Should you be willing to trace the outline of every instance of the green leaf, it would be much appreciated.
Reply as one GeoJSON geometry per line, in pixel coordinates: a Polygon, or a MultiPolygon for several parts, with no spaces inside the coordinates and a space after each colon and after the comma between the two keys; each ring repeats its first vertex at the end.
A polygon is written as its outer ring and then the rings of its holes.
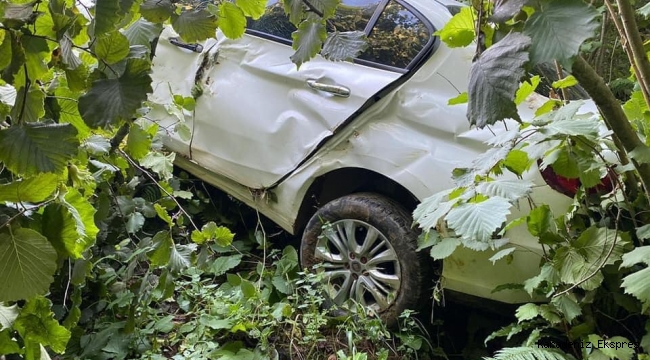
{"type": "Polygon", "coordinates": [[[95,5],[95,17],[93,18],[94,28],[94,35],[99,35],[109,33],[116,29],[120,19],[119,13],[120,9],[118,0],[96,0],[95,5]]]}
{"type": "Polygon", "coordinates": [[[440,241],[440,235],[434,230],[428,230],[430,231],[425,231],[421,233],[418,237],[418,247],[415,251],[420,251],[424,249],[432,246],[436,244],[440,241]]]}
{"type": "Polygon", "coordinates": [[[471,124],[481,128],[501,120],[510,118],[520,120],[514,100],[515,94],[519,87],[519,82],[524,73],[523,66],[528,60],[528,54],[527,49],[530,45],[530,38],[513,31],[497,43],[483,52],[481,56],[473,63],[470,73],[469,86],[469,92],[468,118],[471,124]]]}
{"type": "Polygon", "coordinates": [[[56,251],[44,236],[33,230],[25,228],[19,228],[7,233],[0,233],[0,263],[2,267],[0,271],[3,275],[0,281],[0,301],[14,301],[31,298],[36,295],[44,294],[49,290],[49,286],[53,280],[53,275],[57,267],[56,263],[57,255],[56,251]]]}
{"type": "Polygon", "coordinates": [[[514,104],[519,105],[525,101],[537,88],[540,82],[541,78],[539,75],[535,75],[528,81],[524,81],[520,86],[516,93],[514,104]]]}
{"type": "Polygon", "coordinates": [[[511,254],[517,249],[513,247],[501,250],[491,257],[490,257],[489,261],[490,261],[494,264],[498,261],[511,254]]]}
{"type": "Polygon", "coordinates": [[[551,302],[564,316],[569,323],[574,319],[582,314],[582,311],[573,294],[565,294],[558,297],[554,297],[551,302]]]}
{"type": "Polygon", "coordinates": [[[368,45],[365,33],[361,31],[352,31],[342,32],[336,31],[328,34],[322,49],[321,53],[323,57],[331,61],[351,61],[364,51],[368,45]]]}
{"type": "Polygon", "coordinates": [[[141,229],[143,227],[145,220],[144,216],[139,212],[133,212],[127,216],[126,229],[128,233],[135,233],[141,229]]]}
{"type": "Polygon", "coordinates": [[[459,239],[453,238],[444,238],[430,249],[430,256],[435,260],[439,260],[444,259],[451,255],[454,251],[461,243],[459,239]]]}
{"type": "Polygon", "coordinates": [[[570,75],[566,77],[566,78],[555,81],[552,83],[552,87],[558,89],[562,89],[577,85],[578,83],[577,79],[572,75],[570,75]]]}
{"type": "Polygon", "coordinates": [[[464,104],[468,102],[468,94],[467,92],[463,92],[456,97],[449,99],[448,104],[449,105],[453,105],[464,104]]]}
{"type": "Polygon", "coordinates": [[[13,339],[13,334],[9,329],[4,331],[0,331],[0,353],[8,355],[11,354],[15,354],[22,353],[22,348],[17,341],[13,339]]]}
{"type": "Polygon", "coordinates": [[[520,306],[516,311],[515,315],[519,323],[520,322],[533,319],[540,315],[540,309],[538,305],[532,303],[528,303],[520,306]]]}
{"type": "Polygon", "coordinates": [[[322,20],[317,15],[310,13],[305,21],[301,23],[296,31],[292,33],[293,44],[293,48],[296,52],[291,57],[291,61],[299,68],[305,62],[311,59],[319,53],[323,44],[327,37],[327,32],[322,20]]]}
{"type": "Polygon", "coordinates": [[[464,239],[471,240],[475,240],[479,242],[485,242],[489,241],[496,230],[505,223],[507,216],[510,212],[511,203],[508,200],[500,197],[493,197],[484,201],[476,203],[465,203],[452,209],[448,214],[446,219],[452,229],[464,239]]]}
{"type": "Polygon", "coordinates": [[[232,320],[228,319],[222,319],[211,315],[203,314],[199,319],[199,323],[208,327],[215,330],[226,329],[228,330],[232,328],[233,324],[232,325],[232,320]]]}
{"type": "Polygon", "coordinates": [[[285,13],[289,16],[290,22],[296,26],[299,26],[302,21],[304,12],[305,6],[302,0],[283,0],[285,13]]]}
{"type": "Polygon", "coordinates": [[[149,133],[136,123],[135,123],[130,126],[129,133],[127,139],[126,150],[128,154],[136,160],[140,160],[144,158],[150,151],[152,140],[149,133]]]}
{"type": "Polygon", "coordinates": [[[196,244],[182,245],[173,243],[171,250],[169,265],[171,272],[177,273],[188,268],[192,265],[192,256],[196,248],[196,244]]]}
{"type": "Polygon", "coordinates": [[[483,358],[487,360],[511,360],[515,359],[526,360],[538,360],[542,359],[547,360],[562,360],[573,359],[565,354],[560,350],[554,349],[546,349],[535,346],[531,347],[519,347],[505,348],[498,350],[493,358],[483,358]]]}
{"type": "Polygon", "coordinates": [[[71,70],[77,69],[82,63],[78,56],[74,53],[73,48],[73,43],[69,36],[64,35],[59,42],[59,46],[61,51],[61,58],[62,62],[66,65],[66,69],[71,70]]]}
{"type": "Polygon", "coordinates": [[[493,15],[490,17],[490,21],[501,23],[505,22],[511,19],[521,11],[523,7],[529,0],[496,0],[494,6],[493,15]]]}
{"type": "Polygon", "coordinates": [[[236,0],[236,5],[243,11],[244,15],[250,17],[254,20],[258,19],[264,14],[267,2],[266,0],[236,0]]]}
{"type": "Polygon", "coordinates": [[[12,36],[5,30],[0,30],[0,33],[4,35],[1,43],[0,41],[0,70],[4,69],[11,64],[12,60],[12,36]]]}
{"type": "Polygon", "coordinates": [[[150,22],[155,23],[161,23],[170,18],[175,11],[175,7],[171,0],[145,0],[140,7],[140,12],[143,18],[150,22]]]}
{"type": "Polygon", "coordinates": [[[103,60],[109,64],[114,64],[124,59],[129,54],[130,48],[129,41],[125,35],[117,31],[113,31],[113,32],[99,36],[96,41],[95,48],[95,53],[98,58],[103,60]]]}
{"type": "Polygon", "coordinates": [[[163,28],[161,24],[150,22],[142,18],[141,18],[125,29],[123,33],[126,37],[130,45],[143,45],[150,49],[151,49],[152,44],[158,37],[162,31],[163,28]]]}
{"type": "Polygon", "coordinates": [[[46,200],[56,189],[59,182],[59,178],[57,175],[50,173],[43,173],[30,178],[14,181],[5,185],[0,185],[0,202],[30,202],[34,203],[46,200]]]}
{"type": "MultiPolygon", "coordinates": [[[[623,278],[622,287],[625,289],[625,293],[630,294],[640,300],[643,304],[644,311],[650,307],[650,267],[646,267],[631,274],[623,278]]],[[[643,246],[636,248],[630,252],[623,255],[622,258],[621,268],[628,268],[641,263],[650,266],[650,246],[643,246]]]]}
{"type": "Polygon", "coordinates": [[[511,150],[503,161],[503,165],[509,170],[515,174],[520,176],[530,167],[531,161],[525,151],[514,149],[516,150],[511,150]]]}
{"type": "Polygon", "coordinates": [[[539,64],[557,60],[566,68],[571,69],[573,57],[577,55],[583,42],[593,36],[595,32],[600,26],[597,20],[600,14],[596,9],[580,0],[555,0],[547,3],[538,10],[526,21],[523,33],[532,39],[530,50],[530,59],[533,64],[539,64]]]}
{"type": "Polygon", "coordinates": [[[242,10],[238,6],[231,2],[226,1],[221,3],[219,6],[219,27],[226,37],[233,39],[240,38],[244,34],[246,26],[246,19],[242,10]]]}
{"type": "Polygon", "coordinates": [[[638,239],[643,240],[650,239],[650,224],[646,224],[636,229],[636,235],[638,239]]]}
{"type": "Polygon", "coordinates": [[[650,123],[650,110],[647,105],[641,91],[636,91],[632,93],[630,99],[622,106],[629,121],[644,121],[648,120],[650,123]]]}
{"type": "MultiPolygon", "coordinates": [[[[187,10],[178,15],[174,14],[172,17],[172,27],[181,37],[185,42],[192,42],[199,41],[216,36],[217,22],[216,17],[206,10],[187,10]]],[[[219,20],[223,21],[224,19],[219,20]]]]}
{"type": "Polygon", "coordinates": [[[322,19],[328,19],[334,16],[336,9],[340,2],[340,0],[309,0],[310,4],[320,12],[323,14],[322,19]]]}
{"type": "Polygon", "coordinates": [[[547,101],[535,111],[535,117],[540,116],[547,114],[563,104],[560,100],[552,99],[550,99],[547,101]]]}
{"type": "Polygon", "coordinates": [[[533,183],[527,180],[513,179],[496,179],[498,180],[482,182],[475,188],[479,193],[489,197],[493,197],[495,196],[505,198],[509,200],[517,200],[527,195],[532,191],[533,183]]]}
{"type": "Polygon", "coordinates": [[[539,206],[532,209],[527,217],[527,222],[528,232],[535,237],[540,237],[547,233],[552,233],[556,232],[555,224],[554,220],[553,215],[548,205],[544,204],[544,205],[539,206]]]}
{"type": "Polygon", "coordinates": [[[111,146],[109,139],[100,135],[92,135],[85,139],[81,146],[81,148],[87,151],[91,154],[96,155],[104,155],[109,153],[111,146]]]}
{"type": "Polygon", "coordinates": [[[26,23],[32,23],[36,19],[36,15],[33,8],[35,2],[30,2],[25,4],[21,4],[7,3],[4,7],[0,7],[0,11],[4,9],[4,13],[2,17],[2,22],[8,26],[14,28],[18,28],[26,23]]]}
{"type": "Polygon", "coordinates": [[[38,86],[32,86],[25,95],[25,88],[21,88],[17,91],[17,95],[15,105],[12,110],[11,115],[12,119],[17,123],[22,122],[35,122],[40,120],[45,114],[44,102],[45,98],[45,94],[38,86]]]}
{"type": "Polygon", "coordinates": [[[120,78],[110,79],[104,79],[93,82],[91,89],[85,94],[79,98],[79,112],[88,126],[95,128],[118,124],[121,119],[131,119],[136,111],[147,98],[147,94],[153,91],[151,85],[152,80],[149,75],[150,65],[148,61],[140,59],[128,59],[124,73],[120,78]]]}
{"type": "Polygon", "coordinates": [[[6,306],[2,303],[0,303],[0,331],[7,329],[12,327],[14,322],[18,316],[20,312],[16,304],[10,306],[6,306]]]}
{"type": "Polygon", "coordinates": [[[646,164],[650,163],[650,147],[649,147],[645,145],[641,145],[639,146],[629,153],[630,158],[631,158],[642,164],[646,164]]]}
{"type": "Polygon", "coordinates": [[[242,278],[242,283],[241,281],[240,287],[245,298],[249,299],[255,297],[256,293],[257,295],[257,290],[254,284],[250,281],[243,279],[242,278]]]}
{"type": "Polygon", "coordinates": [[[643,16],[647,18],[650,16],[650,3],[646,4],[637,10],[638,13],[643,16]]]}
{"type": "Polygon", "coordinates": [[[147,253],[147,255],[151,262],[151,265],[160,267],[161,266],[166,266],[170,261],[172,249],[174,245],[171,235],[168,231],[160,231],[153,236],[152,242],[153,246],[153,250],[147,253]]]}
{"type": "Polygon", "coordinates": [[[472,43],[475,37],[475,25],[474,20],[476,16],[475,11],[470,7],[463,7],[460,12],[454,15],[441,30],[436,31],[434,34],[440,36],[441,40],[451,48],[458,47],[465,47],[472,43]]]}
{"type": "Polygon", "coordinates": [[[198,244],[202,244],[208,241],[214,241],[218,245],[222,247],[226,247],[231,245],[234,237],[234,234],[227,228],[222,226],[218,226],[212,221],[206,224],[202,227],[201,231],[193,231],[191,237],[192,241],[198,244]]]}
{"type": "Polygon", "coordinates": [[[14,327],[26,342],[31,342],[50,347],[54,352],[63,353],[71,336],[71,332],[61,325],[54,319],[54,314],[51,310],[52,303],[44,297],[38,296],[27,301],[15,323],[14,327]]]}
{"type": "Polygon", "coordinates": [[[69,159],[78,153],[79,142],[76,137],[77,133],[76,129],[70,124],[58,124],[28,123],[21,126],[14,125],[6,129],[0,130],[0,159],[14,174],[31,175],[43,172],[62,173],[69,159]]]}
{"type": "Polygon", "coordinates": [[[219,276],[224,274],[228,271],[234,268],[240,264],[242,259],[242,255],[238,254],[237,255],[223,256],[216,259],[209,267],[208,272],[215,276],[219,276]]]}
{"type": "Polygon", "coordinates": [[[164,180],[168,180],[172,178],[173,164],[175,157],[175,153],[171,153],[167,155],[157,152],[149,152],[139,163],[144,167],[150,169],[156,173],[164,180]]]}
{"type": "Polygon", "coordinates": [[[160,204],[156,203],[155,205],[154,203],[154,208],[158,217],[165,221],[170,227],[173,226],[173,221],[171,217],[168,213],[166,209],[161,206],[160,204]]]}

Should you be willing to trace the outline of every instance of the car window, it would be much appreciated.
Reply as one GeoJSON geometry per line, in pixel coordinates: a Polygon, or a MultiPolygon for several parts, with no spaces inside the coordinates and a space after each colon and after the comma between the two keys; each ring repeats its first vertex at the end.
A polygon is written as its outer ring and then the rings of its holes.
{"type": "MultiPolygon", "coordinates": [[[[380,0],[343,0],[337,9],[336,15],[328,21],[327,31],[353,31],[355,30],[363,31],[368,23],[380,2],[380,0]]],[[[250,20],[248,24],[249,29],[261,32],[287,40],[291,40],[291,33],[297,29],[289,20],[284,12],[282,2],[277,0],[270,0],[267,4],[265,14],[257,20],[250,20]]]]}
{"type": "Polygon", "coordinates": [[[369,37],[369,45],[367,49],[359,58],[381,64],[399,68],[406,68],[415,57],[420,53],[430,40],[432,36],[430,29],[412,12],[399,3],[391,1],[382,13],[372,30],[369,37]]]}
{"type": "MultiPolygon", "coordinates": [[[[368,47],[359,57],[360,59],[395,68],[406,69],[413,59],[423,50],[430,40],[432,35],[431,29],[419,18],[414,13],[398,2],[391,0],[380,15],[373,27],[368,38],[369,42],[368,47]]],[[[334,17],[328,21],[327,31],[364,31],[371,19],[377,8],[383,2],[380,0],[342,0],[334,17]]],[[[273,36],[286,43],[291,43],[291,35],[296,29],[285,14],[281,0],[269,0],[265,14],[257,20],[249,20],[247,29],[273,36]]]]}

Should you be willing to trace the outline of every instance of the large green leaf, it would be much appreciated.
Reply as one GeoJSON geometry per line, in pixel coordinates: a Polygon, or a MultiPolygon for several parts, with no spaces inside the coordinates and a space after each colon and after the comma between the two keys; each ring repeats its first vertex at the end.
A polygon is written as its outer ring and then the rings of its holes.
{"type": "Polygon", "coordinates": [[[556,60],[570,70],[573,57],[577,55],[583,42],[594,35],[595,31],[600,28],[598,21],[599,14],[596,9],[580,0],[555,0],[544,3],[540,9],[533,14],[525,24],[524,33],[532,39],[530,51],[530,59],[533,64],[538,64],[556,60]]]}
{"type": "Polygon", "coordinates": [[[476,203],[466,203],[452,209],[445,218],[453,230],[464,239],[475,240],[481,242],[488,242],[496,230],[505,223],[507,215],[510,213],[511,204],[507,199],[499,197],[493,197],[484,201],[476,203]]]}
{"type": "Polygon", "coordinates": [[[494,6],[493,14],[490,18],[491,21],[500,23],[505,22],[509,20],[520,12],[525,4],[529,1],[527,0],[496,0],[494,6]]]}
{"type": "Polygon", "coordinates": [[[0,273],[4,275],[0,279],[0,301],[13,301],[32,298],[33,296],[46,293],[53,279],[53,275],[57,267],[56,263],[57,255],[56,251],[44,236],[33,230],[25,228],[19,228],[7,233],[0,233],[0,273]]]}
{"type": "Polygon", "coordinates": [[[119,23],[120,17],[119,13],[120,11],[119,0],[96,0],[95,5],[95,16],[93,20],[94,26],[94,34],[96,36],[112,32],[116,28],[119,23]]]}
{"type": "Polygon", "coordinates": [[[43,214],[43,231],[46,235],[52,244],[60,254],[74,258],[81,258],[84,252],[95,242],[95,238],[99,230],[96,226],[94,221],[95,209],[76,189],[69,189],[64,197],[60,198],[58,203],[48,205],[43,214]]]}
{"type": "Polygon", "coordinates": [[[21,26],[26,23],[31,23],[36,19],[37,15],[34,11],[33,7],[36,2],[31,2],[23,4],[17,4],[9,2],[9,3],[0,8],[0,10],[4,10],[2,16],[0,20],[5,26],[18,29],[21,26]]]}
{"type": "Polygon", "coordinates": [[[50,173],[44,173],[26,179],[18,180],[12,182],[4,185],[0,185],[0,202],[29,202],[36,203],[47,199],[54,191],[58,187],[59,177],[58,175],[50,173]]]}
{"type": "Polygon", "coordinates": [[[185,42],[194,42],[199,41],[216,36],[216,30],[218,25],[216,17],[206,10],[195,10],[197,9],[184,11],[179,15],[174,14],[172,17],[172,27],[181,37],[185,42]]]}
{"type": "Polygon", "coordinates": [[[5,30],[0,30],[3,35],[3,39],[0,43],[0,70],[2,70],[11,64],[12,60],[12,36],[5,30]]]}
{"type": "Polygon", "coordinates": [[[646,267],[626,276],[623,280],[622,286],[625,290],[625,292],[634,296],[638,299],[643,302],[644,311],[650,307],[650,246],[643,246],[637,248],[630,252],[623,255],[622,258],[622,262],[620,266],[629,268],[637,264],[645,264],[646,267]]]}
{"type": "Polygon", "coordinates": [[[78,56],[74,53],[73,48],[73,43],[71,39],[66,35],[64,35],[59,42],[59,46],[61,51],[61,60],[66,66],[68,70],[73,70],[80,66],[82,63],[78,56]]]}
{"type": "Polygon", "coordinates": [[[78,153],[79,142],[76,137],[77,133],[76,129],[70,124],[56,124],[28,123],[20,126],[15,125],[0,131],[0,158],[11,171],[17,174],[30,175],[43,172],[61,173],[67,164],[68,160],[78,153]]]}
{"type": "Polygon", "coordinates": [[[130,48],[129,40],[121,33],[117,31],[113,31],[113,32],[99,36],[96,41],[95,48],[95,53],[97,57],[109,64],[113,64],[125,58],[129,54],[130,48]]]}
{"type": "Polygon", "coordinates": [[[228,271],[234,268],[240,264],[242,259],[242,255],[238,254],[236,255],[222,256],[213,261],[209,267],[207,271],[215,276],[219,276],[224,274],[228,271]]]}
{"type": "Polygon", "coordinates": [[[2,303],[0,303],[0,331],[12,327],[15,320],[18,316],[20,312],[16,304],[10,306],[6,306],[2,303]]]}
{"type": "Polygon", "coordinates": [[[11,112],[11,116],[15,123],[26,122],[35,122],[42,118],[45,114],[44,102],[45,98],[45,93],[37,86],[31,86],[25,94],[25,88],[22,88],[17,91],[16,103],[11,112]]]}
{"type": "Polygon", "coordinates": [[[174,12],[175,8],[174,4],[169,0],[145,0],[140,7],[140,11],[143,18],[150,22],[155,23],[161,23],[168,19],[174,12]]]}
{"type": "Polygon", "coordinates": [[[153,23],[141,18],[129,26],[123,33],[126,37],[131,45],[142,45],[151,48],[152,44],[158,37],[163,29],[162,25],[157,23],[153,23]]]}
{"type": "Polygon", "coordinates": [[[173,167],[173,163],[175,158],[175,153],[171,153],[167,155],[157,152],[149,152],[140,162],[141,165],[152,170],[165,180],[169,180],[172,176],[173,167]]]}
{"type": "Polygon", "coordinates": [[[327,34],[325,26],[321,18],[314,14],[310,14],[305,21],[302,22],[296,31],[292,33],[293,45],[293,49],[297,51],[291,56],[291,61],[296,64],[298,68],[305,62],[317,55],[320,51],[324,42],[327,38],[327,34]]]}
{"type": "Polygon", "coordinates": [[[299,26],[303,18],[305,6],[302,0],[284,0],[283,3],[285,12],[289,17],[290,22],[296,26],[299,26]]]}
{"type": "Polygon", "coordinates": [[[452,254],[457,247],[461,244],[460,240],[453,238],[445,238],[430,248],[430,256],[435,260],[441,260],[446,258],[452,254]]]}
{"type": "Polygon", "coordinates": [[[438,35],[442,41],[450,47],[465,47],[473,42],[475,35],[475,25],[474,21],[475,17],[475,11],[470,7],[463,7],[460,12],[454,15],[450,21],[440,30],[433,34],[438,35]]]}
{"type": "Polygon", "coordinates": [[[52,304],[49,299],[39,296],[27,301],[15,323],[14,327],[25,341],[46,346],[59,353],[64,352],[71,335],[70,331],[63,327],[54,318],[54,314],[51,309],[52,304]]]}
{"type": "Polygon", "coordinates": [[[219,7],[219,20],[218,24],[225,36],[232,39],[236,39],[244,35],[246,24],[246,19],[242,10],[238,6],[231,2],[226,1],[221,3],[219,7]]]}
{"type": "Polygon", "coordinates": [[[533,185],[531,181],[516,179],[497,179],[497,180],[486,182],[481,182],[477,187],[477,191],[482,194],[489,197],[496,196],[508,199],[509,200],[516,200],[530,193],[533,185]]]}
{"type": "Polygon", "coordinates": [[[266,0],[236,0],[236,5],[243,11],[244,15],[250,17],[254,20],[258,19],[264,14],[267,2],[266,0]]]}
{"type": "Polygon", "coordinates": [[[139,125],[134,123],[130,128],[127,140],[126,150],[134,159],[139,160],[143,158],[149,153],[152,141],[150,134],[139,125]]]}
{"type": "Polygon", "coordinates": [[[309,3],[318,11],[322,14],[322,19],[328,19],[334,16],[337,7],[341,0],[309,0],[309,3]]]}
{"type": "Polygon", "coordinates": [[[127,59],[126,68],[123,75],[118,78],[97,80],[93,83],[91,88],[86,94],[79,98],[78,106],[81,116],[88,126],[95,128],[100,127],[105,127],[118,124],[121,119],[129,119],[134,116],[136,111],[147,98],[147,94],[152,92],[150,72],[150,64],[147,60],[139,59],[127,59]]]}
{"type": "Polygon", "coordinates": [[[487,125],[491,125],[500,120],[511,118],[516,120],[520,120],[514,100],[515,95],[519,87],[519,82],[524,73],[523,65],[528,61],[528,54],[526,50],[530,44],[530,37],[514,32],[509,34],[496,44],[486,50],[473,64],[470,73],[469,92],[468,118],[471,124],[481,128],[487,125]]]}
{"type": "Polygon", "coordinates": [[[350,61],[356,57],[367,48],[367,39],[364,32],[360,31],[354,31],[340,32],[336,31],[329,34],[323,46],[321,53],[326,59],[333,61],[350,61]]]}

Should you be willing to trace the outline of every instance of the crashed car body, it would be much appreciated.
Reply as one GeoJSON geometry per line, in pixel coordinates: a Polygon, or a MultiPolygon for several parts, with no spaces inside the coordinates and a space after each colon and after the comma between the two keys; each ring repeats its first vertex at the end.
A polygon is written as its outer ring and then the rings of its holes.
{"type": "MultiPolygon", "coordinates": [[[[201,44],[183,44],[169,27],[162,32],[154,61],[154,92],[149,99],[154,105],[150,117],[169,130],[180,125],[179,118],[168,111],[174,94],[189,96],[196,85],[202,88],[193,112],[184,114],[185,135],[170,130],[164,145],[177,153],[175,164],[255,208],[289,232],[302,237],[301,260],[303,267],[321,263],[334,300],[338,302],[351,298],[378,311],[390,323],[404,308],[412,308],[432,291],[431,257],[416,252],[418,232],[413,228],[410,214],[419,202],[435,193],[453,187],[452,169],[470,162],[489,148],[484,143],[493,133],[470,128],[464,105],[448,106],[448,100],[467,90],[467,82],[473,51],[447,48],[433,33],[451,19],[451,11],[460,4],[451,1],[415,0],[343,0],[334,21],[338,31],[362,30],[368,34],[369,46],[354,62],[331,62],[319,56],[297,68],[292,62],[291,33],[294,29],[276,0],[272,0],[261,19],[249,22],[247,32],[241,39],[228,39],[221,33],[201,44]]],[[[517,282],[537,274],[540,246],[521,226],[506,233],[511,242],[534,251],[518,252],[511,263],[487,261],[495,253],[459,249],[442,264],[441,282],[446,290],[513,304],[530,300],[526,293],[515,289],[491,293],[497,285],[517,282]]],[[[536,183],[531,198],[558,208],[567,205],[570,199],[547,186],[536,170],[525,175],[536,183]]],[[[520,107],[524,117],[544,100],[533,96],[520,107]]],[[[524,214],[528,205],[513,210],[512,219],[524,214]]]]}

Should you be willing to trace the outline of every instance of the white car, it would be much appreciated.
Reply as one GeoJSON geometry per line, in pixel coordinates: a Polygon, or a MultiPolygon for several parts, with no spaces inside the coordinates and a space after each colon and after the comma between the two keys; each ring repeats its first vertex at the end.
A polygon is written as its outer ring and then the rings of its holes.
{"type": "MultiPolygon", "coordinates": [[[[451,11],[461,5],[452,1],[418,0],[343,0],[333,21],[338,31],[361,30],[368,34],[370,47],[352,62],[331,62],[319,56],[297,68],[292,62],[291,34],[295,29],[276,0],[270,0],[265,16],[248,24],[247,34],[234,41],[217,32],[216,37],[200,44],[183,44],[169,27],[161,34],[154,61],[154,92],[150,99],[156,105],[149,116],[168,129],[179,127],[179,116],[169,112],[173,94],[189,96],[197,83],[204,89],[192,113],[184,113],[185,134],[170,132],[164,144],[177,153],[177,165],[263,213],[290,233],[303,237],[300,251],[303,268],[322,262],[334,301],[339,303],[351,298],[378,311],[382,318],[391,323],[404,309],[417,307],[431,294],[433,261],[427,253],[416,253],[418,232],[410,215],[420,201],[435,193],[452,187],[451,170],[469,162],[489,148],[484,143],[493,133],[469,128],[465,105],[449,106],[447,101],[467,89],[472,50],[447,48],[433,33],[451,19],[451,11]]],[[[524,291],[510,290],[491,293],[497,285],[521,281],[536,274],[540,258],[538,246],[522,226],[508,232],[510,241],[534,251],[518,251],[512,263],[487,261],[494,253],[459,249],[443,262],[441,282],[446,290],[511,303],[531,300],[524,291]]],[[[531,197],[550,205],[563,206],[571,200],[545,184],[538,172],[528,174],[537,184],[531,197]]],[[[522,107],[523,113],[535,106],[533,96],[522,107]]],[[[520,211],[525,214],[527,205],[522,203],[520,211]]]]}

